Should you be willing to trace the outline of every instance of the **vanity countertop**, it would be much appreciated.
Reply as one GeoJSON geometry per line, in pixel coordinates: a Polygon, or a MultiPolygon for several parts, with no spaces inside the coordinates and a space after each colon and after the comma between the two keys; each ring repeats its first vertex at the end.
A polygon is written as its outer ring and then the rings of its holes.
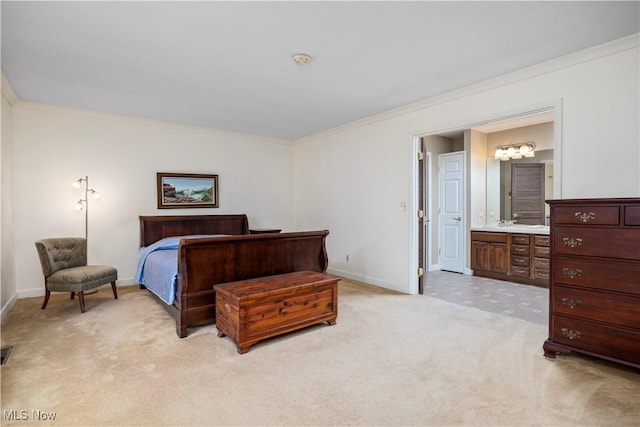
{"type": "Polygon", "coordinates": [[[499,226],[497,225],[480,227],[476,226],[471,228],[471,231],[477,231],[500,232],[512,233],[529,234],[533,234],[550,235],[550,227],[541,225],[519,225],[515,225],[505,226],[499,226]]]}

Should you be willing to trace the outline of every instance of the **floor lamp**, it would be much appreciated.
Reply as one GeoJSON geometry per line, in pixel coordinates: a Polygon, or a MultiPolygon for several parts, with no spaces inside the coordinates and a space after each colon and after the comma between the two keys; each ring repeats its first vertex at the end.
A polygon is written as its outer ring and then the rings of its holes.
{"type": "Polygon", "coordinates": [[[97,191],[89,187],[88,176],[78,179],[72,183],[72,187],[79,190],[82,186],[83,181],[84,183],[84,198],[80,199],[74,206],[74,209],[78,211],[84,211],[85,215],[85,238],[87,241],[87,255],[88,253],[88,214],[89,208],[88,199],[88,195],[91,194],[92,198],[95,200],[99,199],[101,196],[97,191]]]}
{"type": "MultiPolygon", "coordinates": [[[[89,188],[88,179],[88,175],[83,178],[79,178],[71,184],[74,189],[81,189],[83,181],[84,183],[84,198],[82,198],[74,205],[74,209],[78,211],[84,211],[85,217],[85,229],[86,251],[85,255],[88,263],[88,213],[89,209],[88,198],[90,192],[94,200],[98,200],[101,196],[95,189],[89,188]]],[[[98,292],[97,288],[89,291],[85,291],[85,295],[89,295],[98,292]]]]}

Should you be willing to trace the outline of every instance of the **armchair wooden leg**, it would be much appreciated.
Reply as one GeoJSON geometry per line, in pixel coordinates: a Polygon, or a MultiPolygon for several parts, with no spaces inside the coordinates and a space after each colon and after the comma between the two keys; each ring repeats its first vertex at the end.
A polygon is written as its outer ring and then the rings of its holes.
{"type": "Polygon", "coordinates": [[[71,292],[71,294],[70,299],[73,300],[75,295],[75,292],[71,292]]]}
{"type": "Polygon", "coordinates": [[[84,297],[84,293],[83,291],[79,291],[81,292],[78,292],[79,300],[81,311],[83,314],[85,311],[84,297]]]}
{"type": "Polygon", "coordinates": [[[47,289],[45,291],[45,298],[42,306],[41,309],[45,309],[48,303],[50,295],[51,292],[47,289]]]}
{"type": "Polygon", "coordinates": [[[117,291],[116,287],[116,283],[114,280],[111,284],[114,296],[114,299],[118,299],[117,291]]]}

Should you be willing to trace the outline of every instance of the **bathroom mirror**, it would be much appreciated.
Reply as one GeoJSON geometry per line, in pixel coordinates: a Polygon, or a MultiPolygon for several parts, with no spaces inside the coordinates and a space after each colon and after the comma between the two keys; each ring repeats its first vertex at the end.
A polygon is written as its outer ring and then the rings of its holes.
{"type": "Polygon", "coordinates": [[[536,151],[535,157],[504,161],[493,158],[487,158],[487,176],[494,175],[493,179],[487,181],[487,201],[488,223],[494,224],[501,220],[530,225],[548,225],[549,207],[544,201],[553,198],[553,149],[536,151]],[[514,169],[517,175],[514,180],[514,169]],[[539,206],[540,212],[535,208],[539,206]],[[514,189],[514,181],[517,183],[514,189]]]}
{"type": "Polygon", "coordinates": [[[513,221],[520,224],[541,225],[548,225],[549,208],[544,201],[553,198],[553,121],[491,133],[487,133],[487,144],[488,150],[487,165],[487,225],[493,225],[501,221],[513,221]],[[536,145],[534,157],[517,159],[505,160],[496,159],[494,155],[496,147],[522,142],[523,140],[534,141],[536,145]]]}

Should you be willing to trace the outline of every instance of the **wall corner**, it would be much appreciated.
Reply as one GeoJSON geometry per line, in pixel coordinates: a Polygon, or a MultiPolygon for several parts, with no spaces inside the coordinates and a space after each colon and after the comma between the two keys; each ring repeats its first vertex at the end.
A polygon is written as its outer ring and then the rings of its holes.
{"type": "Polygon", "coordinates": [[[7,100],[12,107],[19,99],[16,94],[14,90],[2,69],[1,76],[1,93],[7,100]]]}

